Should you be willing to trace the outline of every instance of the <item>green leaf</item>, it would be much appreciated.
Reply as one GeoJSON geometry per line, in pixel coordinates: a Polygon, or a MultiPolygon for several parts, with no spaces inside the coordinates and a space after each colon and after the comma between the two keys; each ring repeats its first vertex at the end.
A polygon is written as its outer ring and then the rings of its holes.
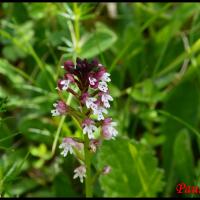
{"type": "Polygon", "coordinates": [[[35,180],[28,178],[26,178],[26,177],[22,179],[17,181],[15,184],[15,187],[11,186],[8,188],[10,193],[14,196],[16,195],[17,196],[24,194],[22,193],[27,193],[29,191],[37,187],[38,185],[38,184],[35,180]]]}
{"type": "Polygon", "coordinates": [[[135,141],[131,141],[126,139],[121,139],[117,139],[112,141],[106,141],[104,142],[98,155],[98,168],[101,169],[106,165],[111,166],[111,172],[107,175],[102,175],[99,180],[101,187],[104,192],[104,196],[109,197],[154,197],[157,193],[162,191],[164,185],[163,178],[163,172],[158,166],[157,160],[149,146],[135,141]]]}
{"type": "Polygon", "coordinates": [[[140,83],[134,87],[130,94],[136,101],[147,103],[155,103],[164,99],[166,94],[167,93],[161,92],[158,89],[158,88],[154,82],[150,79],[146,79],[144,82],[140,83]]]}
{"type": "Polygon", "coordinates": [[[15,67],[12,66],[7,60],[1,59],[0,60],[0,74],[2,74],[9,78],[9,80],[14,84],[12,85],[25,83],[23,77],[17,74],[16,75],[16,71],[18,71],[16,67],[16,70],[15,67]]]}
{"type": "Polygon", "coordinates": [[[13,45],[8,45],[4,47],[2,52],[5,58],[13,62],[20,58],[24,59],[25,55],[26,56],[24,52],[23,51],[19,51],[18,47],[13,45]]]}
{"type": "Polygon", "coordinates": [[[189,132],[187,129],[183,129],[178,132],[174,142],[173,150],[173,154],[171,154],[170,165],[169,171],[167,171],[167,184],[168,186],[165,191],[165,197],[169,197],[172,192],[173,192],[176,185],[178,183],[184,182],[187,185],[194,185],[195,175],[195,173],[194,168],[195,170],[194,162],[194,158],[192,150],[191,141],[190,137],[189,132]]]}
{"type": "Polygon", "coordinates": [[[28,8],[29,13],[28,13],[31,18],[35,20],[38,20],[44,17],[46,13],[46,11],[48,7],[47,5],[39,3],[34,3],[36,4],[26,4],[27,10],[28,8]]]}
{"type": "Polygon", "coordinates": [[[70,182],[69,178],[63,173],[62,172],[58,174],[55,178],[53,186],[53,190],[54,190],[56,198],[57,197],[73,197],[78,196],[75,192],[71,183],[70,182]]]}
{"type": "Polygon", "coordinates": [[[194,159],[191,145],[191,141],[189,133],[187,130],[188,129],[184,129],[180,131],[177,136],[174,145],[174,159],[175,165],[176,177],[181,181],[187,184],[188,185],[192,185],[195,177],[194,176],[194,159]]]}
{"type": "MultiPolygon", "coordinates": [[[[181,119],[184,123],[180,123],[180,120],[178,121],[171,117],[168,117],[165,121],[161,127],[161,132],[165,135],[166,139],[164,145],[163,143],[163,148],[162,152],[163,156],[163,163],[167,174],[172,163],[171,160],[171,156],[173,152],[173,148],[175,139],[179,131],[186,127],[189,130],[186,126],[186,123],[189,124],[190,126],[195,128],[197,124],[198,116],[198,110],[197,108],[199,104],[199,100],[198,89],[195,82],[191,81],[186,81],[184,82],[183,82],[171,91],[168,95],[169,95],[165,103],[164,110],[171,114],[169,115],[175,116],[179,119],[181,119]]],[[[192,133],[190,131],[191,135],[192,137],[192,133]]]]}
{"type": "Polygon", "coordinates": [[[42,141],[46,143],[51,144],[52,142],[52,137],[51,133],[53,132],[53,128],[52,125],[48,124],[48,123],[41,119],[40,120],[38,115],[30,116],[32,115],[27,115],[26,117],[22,118],[19,124],[19,129],[28,140],[32,141],[42,141]]]}
{"type": "Polygon", "coordinates": [[[96,26],[96,31],[91,34],[87,39],[81,49],[81,51],[79,54],[80,57],[87,58],[91,58],[110,48],[115,42],[117,39],[117,37],[115,33],[111,30],[101,23],[97,23],[96,26]]]}
{"type": "Polygon", "coordinates": [[[26,8],[23,3],[18,3],[20,4],[17,4],[12,7],[13,9],[12,15],[13,17],[16,21],[17,22],[20,24],[26,21],[28,16],[27,16],[28,14],[26,8]]]}

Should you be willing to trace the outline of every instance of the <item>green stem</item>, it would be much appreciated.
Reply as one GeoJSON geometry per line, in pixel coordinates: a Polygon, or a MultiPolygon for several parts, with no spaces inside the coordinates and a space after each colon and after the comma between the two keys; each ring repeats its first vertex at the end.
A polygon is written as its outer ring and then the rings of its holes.
{"type": "Polygon", "coordinates": [[[44,72],[44,75],[49,86],[51,90],[52,91],[56,90],[55,89],[52,82],[50,80],[47,74],[48,73],[49,75],[49,72],[47,72],[43,63],[37,54],[34,49],[31,45],[28,45],[29,52],[35,60],[41,71],[44,72]]]}
{"type": "Polygon", "coordinates": [[[79,41],[80,37],[79,22],[79,9],[77,3],[72,4],[74,5],[75,20],[74,25],[75,30],[76,42],[76,48],[75,46],[76,50],[76,53],[80,52],[79,51],[79,41]]]}
{"type": "Polygon", "coordinates": [[[95,175],[94,175],[92,180],[92,184],[96,184],[94,183],[96,182],[98,177],[102,174],[102,169],[98,171],[97,171],[95,175]]]}
{"type": "Polygon", "coordinates": [[[86,171],[85,186],[86,197],[92,197],[92,184],[91,180],[92,182],[91,177],[91,152],[89,150],[89,139],[87,135],[84,136],[85,143],[84,147],[85,159],[86,171]]]}

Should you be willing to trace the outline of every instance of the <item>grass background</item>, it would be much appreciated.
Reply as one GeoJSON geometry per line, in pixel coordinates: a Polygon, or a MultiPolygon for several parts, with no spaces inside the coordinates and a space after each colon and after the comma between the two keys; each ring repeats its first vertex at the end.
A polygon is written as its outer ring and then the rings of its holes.
{"type": "MultiPolygon", "coordinates": [[[[200,119],[200,98],[199,94],[200,84],[200,5],[195,3],[30,3],[0,3],[0,156],[0,194],[4,197],[37,197],[84,196],[84,186],[77,180],[73,180],[73,170],[79,163],[71,156],[62,159],[58,145],[64,136],[81,136],[81,131],[70,116],[53,118],[50,112],[53,104],[58,98],[55,88],[57,79],[62,73],[60,67],[66,59],[75,59],[77,56],[90,59],[97,56],[111,74],[112,82],[110,86],[111,93],[115,99],[110,110],[110,115],[118,124],[119,137],[115,140],[103,143],[93,160],[93,173],[108,163],[113,168],[108,176],[101,176],[94,184],[94,196],[99,197],[103,196],[114,197],[124,196],[129,197],[160,197],[181,196],[176,194],[176,185],[182,182],[200,187],[200,135],[199,131],[200,119]]],[[[69,104],[74,105],[72,98],[66,94],[66,98],[69,104]]],[[[186,194],[191,197],[196,195],[186,194]]]]}

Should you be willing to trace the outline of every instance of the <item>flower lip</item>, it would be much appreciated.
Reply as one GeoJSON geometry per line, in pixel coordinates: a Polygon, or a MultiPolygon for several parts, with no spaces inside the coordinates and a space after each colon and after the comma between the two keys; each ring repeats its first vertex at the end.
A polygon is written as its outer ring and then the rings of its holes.
{"type": "Polygon", "coordinates": [[[98,78],[97,78],[95,73],[94,72],[90,72],[88,75],[88,78],[90,87],[91,87],[95,89],[98,87],[98,78]]]}
{"type": "Polygon", "coordinates": [[[53,104],[53,106],[56,108],[53,110],[51,110],[52,115],[55,116],[67,114],[65,113],[68,111],[68,107],[66,103],[63,101],[61,100],[59,101],[58,102],[53,104]]]}
{"type": "Polygon", "coordinates": [[[97,127],[93,124],[95,124],[94,121],[88,118],[87,118],[82,122],[83,134],[88,134],[88,138],[91,139],[95,138],[94,137],[94,133],[97,129],[97,127]]]}
{"type": "Polygon", "coordinates": [[[71,83],[70,79],[59,79],[57,85],[59,90],[67,90],[69,86],[70,82],[71,83]]]}
{"type": "Polygon", "coordinates": [[[103,103],[104,107],[109,108],[110,106],[110,105],[109,101],[113,101],[113,99],[111,95],[110,96],[109,91],[105,92],[99,92],[98,95],[99,96],[102,103],[103,103]]]}
{"type": "Polygon", "coordinates": [[[81,99],[81,103],[86,105],[87,108],[91,108],[92,109],[96,108],[96,104],[95,103],[97,99],[94,97],[89,97],[89,96],[88,92],[86,92],[82,94],[81,99]]]}
{"type": "Polygon", "coordinates": [[[79,177],[80,178],[80,182],[83,183],[83,178],[86,177],[86,167],[83,165],[82,165],[78,167],[74,170],[74,174],[75,172],[73,179],[75,179],[79,177]]]}
{"type": "Polygon", "coordinates": [[[64,150],[61,152],[61,156],[62,154],[65,158],[66,157],[69,151],[71,155],[73,152],[73,148],[71,147],[75,146],[75,142],[72,138],[67,137],[66,139],[65,137],[59,147],[60,148],[64,150]]]}
{"type": "Polygon", "coordinates": [[[106,82],[104,81],[100,81],[98,84],[98,89],[103,92],[106,93],[108,91],[108,87],[106,82]]]}
{"type": "Polygon", "coordinates": [[[94,103],[95,107],[93,109],[93,114],[96,115],[97,115],[97,120],[99,121],[104,120],[104,118],[103,113],[107,114],[108,112],[102,105],[102,104],[100,100],[95,101],[95,105],[94,103]]]}
{"type": "Polygon", "coordinates": [[[112,118],[107,118],[105,119],[104,120],[102,126],[102,134],[103,138],[107,140],[114,139],[115,137],[118,133],[116,129],[113,127],[117,125],[117,123],[116,122],[112,122],[112,118]]]}
{"type": "Polygon", "coordinates": [[[70,153],[71,154],[72,154],[74,150],[72,149],[75,148],[80,151],[83,149],[83,143],[79,142],[78,142],[72,138],[70,137],[65,137],[59,147],[60,148],[64,149],[63,150],[61,153],[61,156],[62,154],[65,158],[67,155],[69,151],[70,153]]]}

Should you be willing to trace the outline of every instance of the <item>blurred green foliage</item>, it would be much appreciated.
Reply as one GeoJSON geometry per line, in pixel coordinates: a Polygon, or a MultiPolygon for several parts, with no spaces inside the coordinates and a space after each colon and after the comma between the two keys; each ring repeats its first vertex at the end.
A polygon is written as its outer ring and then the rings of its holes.
{"type": "MultiPolygon", "coordinates": [[[[60,67],[65,59],[74,59],[78,56],[84,58],[98,57],[111,73],[112,80],[111,93],[115,99],[110,112],[114,120],[118,122],[119,137],[115,140],[103,143],[93,160],[93,173],[108,164],[112,167],[111,174],[98,177],[94,184],[94,196],[99,197],[103,196],[112,197],[167,197],[176,196],[176,184],[182,182],[191,185],[200,186],[200,92],[200,5],[196,3],[0,3],[0,156],[0,195],[4,197],[45,197],[84,196],[84,187],[77,180],[73,180],[73,169],[79,164],[72,156],[61,158],[58,146],[63,136],[78,136],[82,134],[75,121],[68,116],[60,118],[53,118],[50,112],[53,103],[58,97],[55,89],[56,81],[61,74],[60,67]]],[[[75,106],[71,96],[66,95],[69,104],[75,106]]]]}

